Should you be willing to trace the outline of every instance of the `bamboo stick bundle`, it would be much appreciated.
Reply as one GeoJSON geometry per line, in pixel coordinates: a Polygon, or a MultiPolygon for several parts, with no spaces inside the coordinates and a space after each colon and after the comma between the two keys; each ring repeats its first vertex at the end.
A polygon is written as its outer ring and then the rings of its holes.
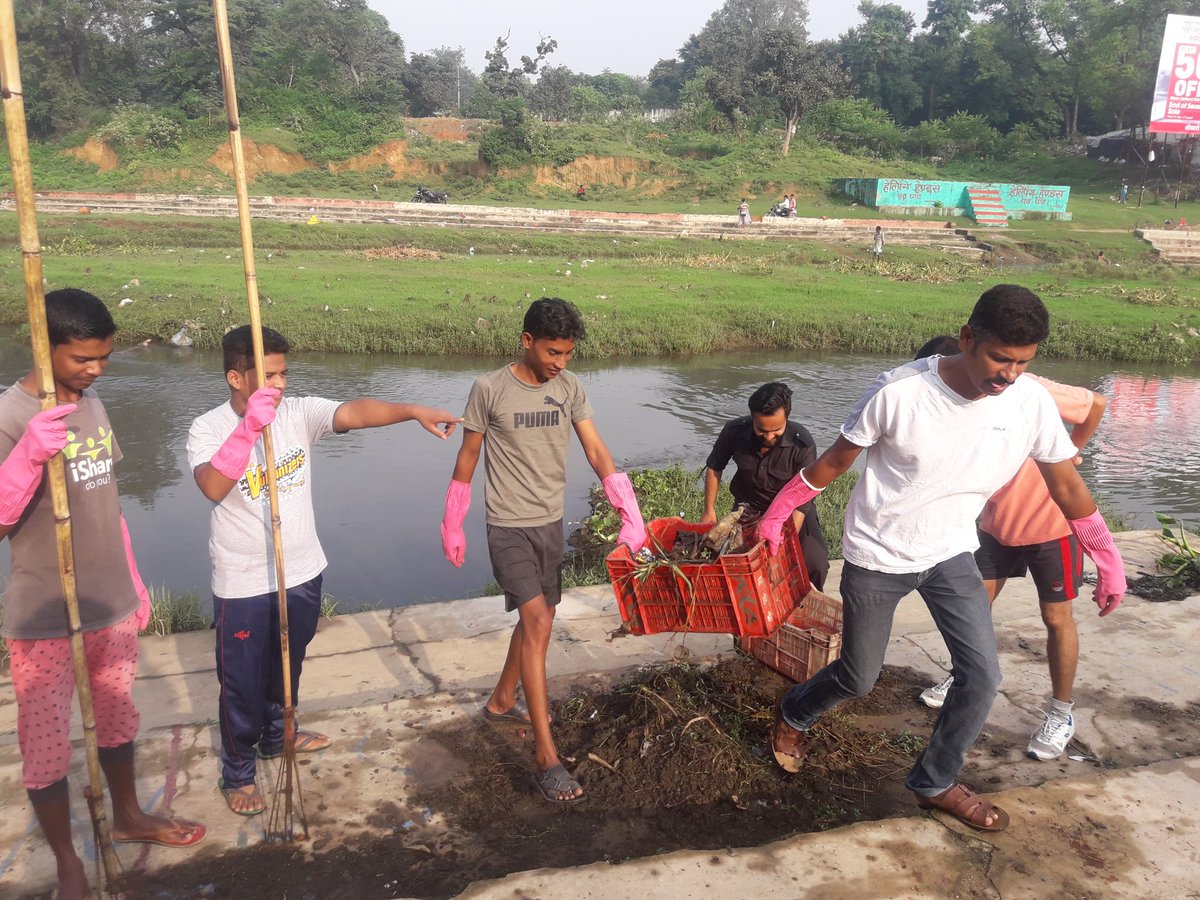
{"type": "MultiPolygon", "coordinates": [[[[13,0],[0,0],[0,88],[18,217],[20,243],[32,349],[42,410],[57,406],[57,394],[52,368],[43,286],[43,271],[17,46],[13,0]]],[[[114,893],[121,868],[113,846],[110,824],[106,814],[104,788],[99,760],[96,726],[80,618],[64,458],[60,452],[47,465],[54,516],[59,569],[66,610],[70,647],[83,727],[89,784],[85,791],[107,892],[114,893]]]]}
{"type": "MultiPolygon", "coordinates": [[[[307,826],[295,750],[296,736],[295,710],[292,692],[286,580],[276,473],[271,429],[269,425],[262,431],[278,596],[284,711],[283,748],[275,793],[272,798],[267,827],[267,839],[287,841],[307,839],[307,826]]],[[[250,215],[246,169],[241,135],[226,2],[222,0],[213,0],[220,69],[229,131],[250,322],[258,388],[266,385],[261,319],[250,215]]]]}

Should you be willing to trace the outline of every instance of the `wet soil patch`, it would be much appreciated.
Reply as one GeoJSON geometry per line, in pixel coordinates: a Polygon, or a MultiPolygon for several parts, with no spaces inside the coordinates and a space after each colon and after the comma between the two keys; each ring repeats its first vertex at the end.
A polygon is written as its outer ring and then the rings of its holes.
{"type": "Polygon", "coordinates": [[[774,763],[765,741],[778,699],[791,683],[755,661],[735,657],[708,668],[687,665],[648,669],[610,686],[577,691],[552,706],[555,737],[563,760],[585,786],[587,802],[561,807],[544,802],[530,788],[533,742],[527,729],[477,724],[431,732],[419,740],[418,752],[450,758],[448,781],[420,785],[409,804],[386,804],[366,815],[371,834],[321,848],[265,847],[198,861],[129,880],[130,897],[240,897],[253,885],[258,897],[317,898],[451,897],[474,881],[534,868],[621,861],[685,848],[714,851],[713,865],[719,865],[725,848],[756,846],[793,834],[914,812],[903,779],[930,732],[936,714],[912,701],[929,679],[913,670],[886,667],[872,695],[842,705],[813,728],[807,765],[799,775],[786,775],[774,763]]]}
{"type": "Polygon", "coordinates": [[[1143,573],[1128,582],[1127,589],[1128,593],[1137,595],[1153,602],[1181,601],[1195,595],[1200,589],[1200,585],[1184,583],[1170,577],[1143,573]]]}

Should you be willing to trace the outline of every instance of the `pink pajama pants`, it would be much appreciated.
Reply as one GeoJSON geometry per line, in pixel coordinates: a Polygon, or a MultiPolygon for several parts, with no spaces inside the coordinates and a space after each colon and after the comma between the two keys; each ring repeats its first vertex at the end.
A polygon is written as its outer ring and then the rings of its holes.
{"type": "MultiPolygon", "coordinates": [[[[69,637],[31,640],[7,639],[11,660],[11,673],[18,706],[18,735],[23,764],[23,785],[29,790],[43,789],[66,777],[71,757],[70,733],[73,716],[72,704],[75,684],[69,637]]],[[[140,717],[131,697],[138,653],[137,625],[133,614],[118,624],[84,634],[84,647],[91,684],[98,743],[101,748],[117,747],[132,741],[138,732],[140,717]]]]}

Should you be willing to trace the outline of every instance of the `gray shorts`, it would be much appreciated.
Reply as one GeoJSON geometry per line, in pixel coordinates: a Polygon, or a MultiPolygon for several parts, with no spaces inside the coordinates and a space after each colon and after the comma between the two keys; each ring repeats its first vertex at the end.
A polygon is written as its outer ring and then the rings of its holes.
{"type": "Polygon", "coordinates": [[[545,597],[547,605],[556,606],[561,599],[562,569],[565,546],[561,519],[552,523],[534,527],[511,527],[487,524],[487,535],[489,553],[494,575],[505,595],[506,611],[511,611],[540,595],[545,597]]]}

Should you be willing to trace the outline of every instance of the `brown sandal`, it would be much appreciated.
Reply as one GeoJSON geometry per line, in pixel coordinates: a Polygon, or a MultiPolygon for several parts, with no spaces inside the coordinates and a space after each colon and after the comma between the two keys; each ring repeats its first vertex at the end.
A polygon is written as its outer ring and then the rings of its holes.
{"type": "Polygon", "coordinates": [[[779,708],[769,736],[772,753],[778,765],[787,772],[796,773],[801,770],[803,761],[806,755],[807,733],[791,727],[783,717],[781,708],[779,708]],[[791,741],[792,745],[790,749],[781,749],[780,743],[781,739],[787,739],[791,741]]]}
{"type": "Polygon", "coordinates": [[[997,832],[1005,830],[1009,826],[1010,818],[1007,812],[958,782],[942,793],[931,797],[916,794],[919,807],[923,809],[934,809],[942,811],[968,826],[980,831],[997,832]],[[996,816],[993,824],[987,824],[988,814],[996,816]]]}

